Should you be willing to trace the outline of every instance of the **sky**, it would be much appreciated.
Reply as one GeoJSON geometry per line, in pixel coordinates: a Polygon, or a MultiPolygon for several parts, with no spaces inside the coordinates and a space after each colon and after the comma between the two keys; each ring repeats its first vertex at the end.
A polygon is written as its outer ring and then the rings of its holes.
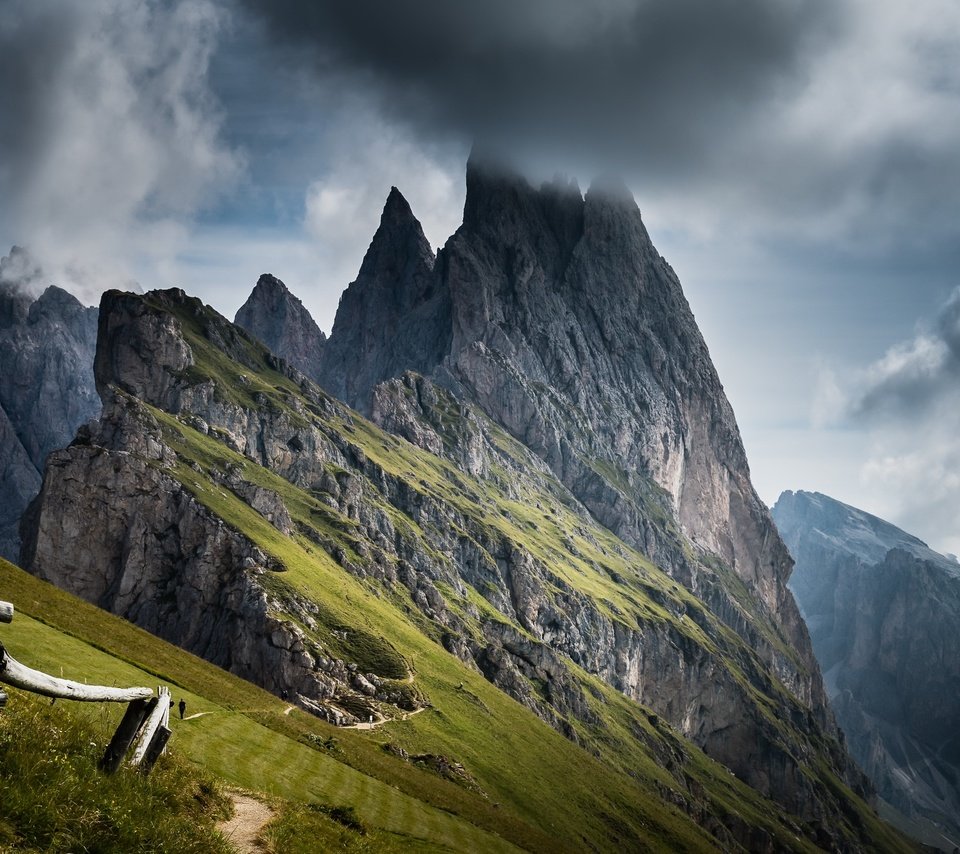
{"type": "Polygon", "coordinates": [[[436,249],[457,228],[462,210],[465,160],[476,138],[506,150],[533,180],[564,172],[587,186],[595,175],[617,173],[633,191],[655,244],[677,270],[738,418],[757,490],[771,504],[783,489],[817,490],[891,520],[946,553],[960,550],[960,158],[960,5],[952,0],[491,0],[479,4],[444,0],[0,0],[0,249],[25,244],[53,281],[92,303],[105,287],[184,287],[231,318],[263,271],[279,275],[328,331],[342,290],[355,276],[391,185],[401,188],[436,249]]]}

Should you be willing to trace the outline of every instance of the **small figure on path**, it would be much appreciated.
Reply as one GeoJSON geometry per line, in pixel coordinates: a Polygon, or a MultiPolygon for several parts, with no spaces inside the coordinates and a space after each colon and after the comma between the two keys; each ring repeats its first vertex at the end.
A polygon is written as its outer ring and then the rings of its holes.
{"type": "Polygon", "coordinates": [[[186,704],[185,699],[181,698],[178,705],[180,717],[181,721],[184,717],[185,710],[186,708],[186,704]]]}

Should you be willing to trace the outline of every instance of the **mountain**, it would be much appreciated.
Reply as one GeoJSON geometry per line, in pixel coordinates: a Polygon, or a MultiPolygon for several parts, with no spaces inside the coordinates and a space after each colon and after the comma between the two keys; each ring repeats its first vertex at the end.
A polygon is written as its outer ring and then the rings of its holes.
{"type": "Polygon", "coordinates": [[[318,384],[256,340],[270,336],[294,359],[309,325],[279,281],[262,278],[243,316],[261,329],[254,337],[179,290],[102,296],[94,371],[102,414],[47,460],[41,492],[24,516],[21,561],[31,571],[285,698],[337,728],[382,725],[392,757],[433,756],[454,784],[502,805],[503,825],[541,849],[794,850],[904,850],[904,843],[871,813],[869,785],[845,753],[802,620],[785,585],[791,561],[751,483],[736,423],[679,283],[650,242],[635,203],[621,187],[603,183],[582,196],[575,185],[557,182],[537,190],[515,175],[474,158],[468,166],[464,224],[435,257],[404,198],[393,189],[359,275],[344,294],[330,339],[319,348],[318,384]]]}
{"type": "Polygon", "coordinates": [[[426,373],[442,358],[448,346],[449,294],[434,274],[435,257],[420,225],[403,195],[394,186],[389,193],[378,228],[363,260],[357,279],[343,292],[329,342],[320,366],[318,379],[322,386],[337,397],[364,412],[368,412],[372,388],[384,379],[397,376],[408,370],[426,373]]]}
{"type": "MultiPolygon", "coordinates": [[[[474,405],[412,373],[376,389],[376,404],[423,445],[440,442],[435,453],[382,430],[350,410],[200,302],[174,290],[140,296],[108,291],[101,304],[95,373],[104,411],[70,446],[49,456],[42,491],[25,516],[22,559],[29,570],[279,694],[342,729],[373,718],[388,736],[384,749],[395,757],[430,756],[453,783],[502,805],[499,822],[529,849],[806,850],[812,843],[833,850],[907,850],[852,789],[868,794],[831,730],[739,634],[649,559],[599,524],[541,460],[474,405]]],[[[668,516],[653,516],[659,538],[682,537],[668,516]]],[[[743,586],[743,606],[760,609],[743,586]]]]}
{"type": "MultiPolygon", "coordinates": [[[[606,181],[582,196],[576,185],[558,180],[539,189],[498,165],[475,155],[468,165],[464,222],[434,259],[409,206],[393,188],[358,277],[343,294],[320,374],[322,386],[417,445],[424,434],[416,422],[405,426],[393,403],[398,395],[376,392],[377,384],[413,371],[479,409],[534,454],[600,524],[649,557],[698,596],[774,668],[828,728],[832,726],[809,639],[786,584],[791,563],[766,510],[754,492],[736,422],[676,275],[651,243],[634,200],[623,187],[606,181]]],[[[742,746],[731,743],[721,750],[733,761],[742,746]]],[[[431,434],[425,447],[435,451],[443,445],[431,434]]]]}
{"type": "Polygon", "coordinates": [[[788,492],[782,494],[772,511],[777,524],[797,563],[790,584],[806,618],[836,713],[852,752],[884,798],[909,817],[934,822],[950,839],[939,843],[949,851],[960,842],[960,661],[955,642],[960,628],[960,564],[931,550],[925,543],[878,518],[818,493],[788,492]]]}
{"type": "MultiPolygon", "coordinates": [[[[480,154],[469,161],[463,224],[435,258],[406,199],[393,187],[357,279],[345,291],[317,373],[323,388],[416,444],[423,430],[399,422],[391,401],[374,391],[379,384],[413,371],[477,407],[537,456],[601,524],[652,558],[703,599],[790,681],[827,727],[829,715],[807,634],[786,585],[791,561],[752,485],[736,422],[676,276],[651,243],[634,200],[623,187],[606,181],[583,196],[575,185],[559,180],[538,189],[480,154]],[[654,518],[670,519],[679,531],[664,533],[654,518]]],[[[430,450],[443,445],[431,431],[430,450]]]]}
{"type": "Polygon", "coordinates": [[[279,279],[269,274],[262,274],[247,301],[236,313],[235,322],[260,340],[272,351],[283,356],[289,363],[312,378],[317,378],[326,338],[300,300],[293,295],[279,279]]]}
{"type": "Polygon", "coordinates": [[[57,287],[47,287],[38,298],[31,294],[41,274],[23,250],[16,247],[0,263],[0,555],[16,560],[19,549],[19,520],[28,503],[39,490],[44,462],[50,451],[68,444],[81,424],[95,416],[100,408],[93,377],[93,358],[96,344],[97,308],[86,308],[70,294],[57,287]],[[22,275],[13,279],[14,271],[22,275]]]}
{"type": "MultiPolygon", "coordinates": [[[[274,846],[285,854],[372,850],[384,852],[460,850],[514,852],[522,848],[556,852],[564,849],[500,806],[411,761],[384,750],[364,730],[339,728],[334,735],[329,725],[253,685],[0,560],[0,588],[15,600],[16,618],[2,630],[4,647],[20,662],[73,679],[123,685],[168,684],[175,698],[186,699],[186,720],[171,714],[170,754],[191,761],[193,768],[157,785],[158,768],[144,781],[121,774],[98,787],[96,765],[126,708],[120,704],[103,705],[95,717],[71,703],[49,704],[11,688],[4,718],[11,724],[28,715],[28,734],[46,724],[57,729],[43,733],[37,752],[41,760],[31,777],[58,777],[70,787],[70,798],[60,803],[48,787],[0,787],[0,801],[12,805],[0,824],[0,845],[6,850],[48,850],[54,837],[61,847],[117,851],[140,850],[147,808],[164,809],[160,830],[181,818],[192,819],[197,829],[155,850],[210,851],[199,841],[191,848],[190,837],[202,835],[208,814],[219,805],[222,784],[264,794],[284,822],[302,825],[301,844],[274,846]],[[63,745],[77,727],[76,719],[97,725],[91,758],[88,737],[77,745],[63,745]],[[52,738],[60,751],[57,762],[49,762],[52,738]],[[38,821],[38,815],[55,815],[52,821],[38,821]]],[[[14,776],[22,767],[23,733],[0,728],[1,779],[14,776]],[[13,736],[16,752],[7,750],[3,735],[13,736]]],[[[552,735],[563,751],[565,741],[542,726],[547,741],[552,735]]]]}

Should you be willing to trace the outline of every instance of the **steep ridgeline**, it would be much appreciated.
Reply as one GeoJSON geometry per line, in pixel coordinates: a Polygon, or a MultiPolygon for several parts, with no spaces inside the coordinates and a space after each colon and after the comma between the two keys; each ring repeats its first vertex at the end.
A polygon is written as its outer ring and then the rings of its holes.
{"type": "Polygon", "coordinates": [[[931,550],[922,541],[871,515],[818,493],[784,492],[773,509],[774,518],[797,563],[790,583],[805,616],[838,720],[846,734],[851,752],[874,782],[880,794],[909,817],[928,819],[943,828],[950,840],[947,851],[960,843],[960,655],[956,649],[960,626],[960,564],[931,550]]]}
{"type": "Polygon", "coordinates": [[[326,337],[299,299],[292,294],[280,280],[269,274],[262,274],[248,299],[236,314],[235,323],[244,328],[267,346],[272,352],[282,355],[285,360],[311,378],[317,379],[326,337]]]}
{"type": "MultiPolygon", "coordinates": [[[[812,842],[832,850],[901,850],[901,844],[852,790],[864,785],[817,712],[786,688],[765,660],[687,589],[596,521],[544,462],[478,408],[416,374],[377,386],[370,403],[403,439],[362,419],[215,313],[178,290],[138,296],[110,292],[102,299],[96,367],[104,414],[68,448],[50,456],[41,493],[26,515],[25,567],[339,724],[420,711],[390,734],[412,749],[457,757],[497,801],[509,780],[521,775],[525,794],[510,805],[537,822],[539,799],[559,798],[582,807],[590,825],[561,831],[559,848],[802,850],[812,842]],[[576,766],[556,766],[563,751],[537,754],[536,742],[513,743],[519,714],[537,717],[579,747],[576,766]],[[473,688],[481,673],[504,701],[473,688]]],[[[659,503],[658,536],[681,553],[685,545],[659,503]]],[[[759,607],[742,586],[743,608],[759,607]]]]}
{"type": "MultiPolygon", "coordinates": [[[[746,640],[829,732],[833,725],[807,633],[786,585],[791,562],[766,509],[755,494],[734,416],[675,274],[651,244],[635,202],[621,186],[596,186],[583,197],[575,185],[557,181],[536,191],[519,177],[473,159],[468,166],[464,222],[435,259],[409,206],[394,188],[357,279],[344,292],[319,373],[321,385],[389,429],[398,429],[396,415],[374,390],[377,384],[413,370],[479,409],[540,459],[601,525],[652,559],[746,640]]],[[[416,443],[417,429],[403,434],[416,443]]]]}
{"type": "Polygon", "coordinates": [[[0,555],[15,561],[20,548],[19,521],[25,508],[39,490],[44,461],[51,451],[69,444],[79,426],[100,411],[92,371],[96,339],[97,309],[84,307],[74,297],[57,287],[48,287],[38,298],[29,293],[26,286],[34,283],[7,275],[12,267],[24,267],[25,253],[16,246],[0,265],[0,555]]]}

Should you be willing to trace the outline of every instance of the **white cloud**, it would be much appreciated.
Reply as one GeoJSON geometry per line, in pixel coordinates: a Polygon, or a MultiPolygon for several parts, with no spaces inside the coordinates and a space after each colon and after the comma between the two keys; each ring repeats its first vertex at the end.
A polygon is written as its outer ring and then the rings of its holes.
{"type": "Polygon", "coordinates": [[[0,186],[5,196],[3,228],[14,241],[26,244],[56,281],[78,290],[89,299],[103,288],[125,283],[138,272],[171,257],[184,242],[191,216],[240,173],[241,161],[220,140],[220,114],[208,87],[207,70],[225,16],[213,0],[153,0],[131,3],[120,0],[29,0],[5,8],[0,37],[3,118],[14,129],[0,136],[0,186]]]}
{"type": "Polygon", "coordinates": [[[831,425],[844,429],[855,440],[848,446],[860,475],[840,498],[888,520],[924,539],[941,552],[960,550],[960,427],[960,360],[956,359],[957,317],[960,312],[960,288],[942,306],[935,320],[919,323],[912,338],[892,345],[886,353],[867,367],[843,373],[824,369],[820,396],[831,425]]]}

